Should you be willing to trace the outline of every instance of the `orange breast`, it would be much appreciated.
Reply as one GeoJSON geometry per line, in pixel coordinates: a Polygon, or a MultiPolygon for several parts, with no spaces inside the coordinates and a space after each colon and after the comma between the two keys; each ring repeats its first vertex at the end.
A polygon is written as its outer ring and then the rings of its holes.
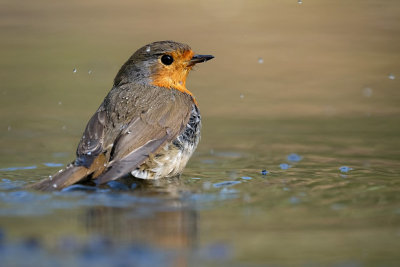
{"type": "Polygon", "coordinates": [[[153,82],[151,83],[156,86],[163,87],[169,89],[175,89],[190,95],[193,99],[197,106],[197,103],[193,95],[186,87],[186,79],[192,67],[188,63],[192,58],[194,54],[192,50],[188,50],[184,51],[175,51],[169,54],[174,57],[174,61],[171,65],[167,66],[159,62],[159,66],[157,66],[156,70],[152,77],[153,82]]]}

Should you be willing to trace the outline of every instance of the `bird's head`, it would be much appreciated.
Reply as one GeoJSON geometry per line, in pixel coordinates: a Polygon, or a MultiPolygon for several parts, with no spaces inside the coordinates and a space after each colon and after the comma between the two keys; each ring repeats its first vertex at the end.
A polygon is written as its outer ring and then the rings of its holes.
{"type": "Polygon", "coordinates": [[[207,61],[215,57],[211,55],[196,55],[188,45],[172,41],[159,41],[144,46],[136,51],[120,69],[114,81],[114,86],[130,82],[151,85],[168,88],[169,89],[175,89],[193,95],[186,88],[186,79],[189,72],[195,64],[207,61]]]}

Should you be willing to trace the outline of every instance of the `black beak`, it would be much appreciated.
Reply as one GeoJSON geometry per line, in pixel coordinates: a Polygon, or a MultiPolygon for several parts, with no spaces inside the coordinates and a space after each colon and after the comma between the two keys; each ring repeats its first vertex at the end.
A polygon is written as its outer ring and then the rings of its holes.
{"type": "Polygon", "coordinates": [[[198,63],[200,63],[205,62],[214,58],[214,56],[210,55],[197,55],[197,54],[192,57],[192,58],[189,62],[189,66],[192,66],[198,63]]]}

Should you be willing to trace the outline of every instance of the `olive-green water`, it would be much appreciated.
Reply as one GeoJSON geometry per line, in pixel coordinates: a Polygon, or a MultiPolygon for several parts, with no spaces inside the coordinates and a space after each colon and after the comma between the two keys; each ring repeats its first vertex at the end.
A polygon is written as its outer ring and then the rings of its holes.
{"type": "Polygon", "coordinates": [[[147,1],[141,4],[130,1],[76,1],[60,2],[41,0],[30,2],[1,0],[0,31],[0,266],[400,266],[400,45],[400,2],[396,1],[240,1],[147,1]],[[24,190],[23,186],[48,176],[72,161],[77,144],[87,121],[105,96],[120,65],[138,48],[150,42],[165,39],[187,42],[198,53],[215,55],[215,59],[200,65],[189,75],[187,85],[197,98],[203,117],[202,141],[181,178],[132,188],[115,183],[105,190],[44,193],[24,190]]]}

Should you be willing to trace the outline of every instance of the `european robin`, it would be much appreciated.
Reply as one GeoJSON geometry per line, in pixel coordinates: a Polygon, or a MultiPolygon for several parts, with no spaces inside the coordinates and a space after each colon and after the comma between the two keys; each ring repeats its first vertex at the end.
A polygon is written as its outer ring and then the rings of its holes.
{"type": "Polygon", "coordinates": [[[120,69],[114,80],[113,87],[88,123],[76,151],[76,159],[64,169],[54,175],[31,186],[31,188],[42,190],[58,190],[77,183],[88,181],[92,181],[99,185],[123,177],[130,175],[136,178],[147,179],[155,179],[178,176],[183,170],[198,144],[200,137],[201,119],[197,103],[193,95],[185,86],[188,74],[195,64],[212,59],[213,55],[199,55],[194,53],[188,45],[172,41],[159,41],[147,45],[137,50],[120,69]]]}

